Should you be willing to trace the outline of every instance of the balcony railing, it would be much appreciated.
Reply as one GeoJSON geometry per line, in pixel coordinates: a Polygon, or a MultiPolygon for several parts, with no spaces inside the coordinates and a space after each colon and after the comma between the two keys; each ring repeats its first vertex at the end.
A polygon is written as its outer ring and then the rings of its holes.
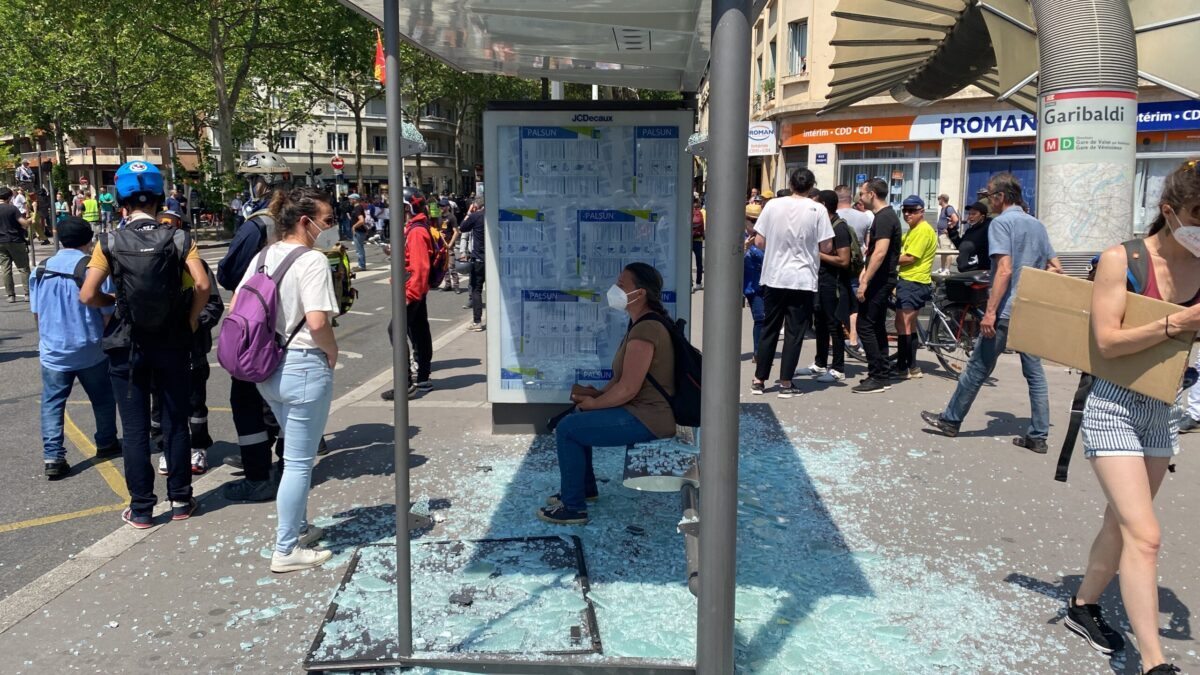
{"type": "MultiPolygon", "coordinates": [[[[144,147],[131,147],[126,149],[126,161],[140,160],[158,164],[163,163],[163,153],[160,148],[144,147]]],[[[95,147],[95,161],[96,165],[113,166],[119,166],[121,162],[119,149],[115,147],[95,147]]],[[[68,148],[67,155],[67,162],[71,165],[90,165],[93,160],[92,147],[68,148]]],[[[55,154],[51,149],[40,153],[44,160],[55,160],[55,154]]],[[[39,152],[28,152],[21,155],[22,159],[37,160],[39,152]]]]}

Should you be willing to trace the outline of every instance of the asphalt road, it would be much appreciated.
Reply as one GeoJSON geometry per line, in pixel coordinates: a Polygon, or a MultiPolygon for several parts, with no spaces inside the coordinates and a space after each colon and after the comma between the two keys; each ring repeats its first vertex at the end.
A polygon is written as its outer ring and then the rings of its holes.
{"type": "MultiPolygon", "coordinates": [[[[95,424],[82,389],[77,386],[66,412],[78,431],[68,438],[68,460],[74,467],[65,480],[50,482],[43,477],[39,410],[41,389],[36,327],[27,303],[11,305],[0,303],[0,419],[4,422],[0,440],[0,598],[5,597],[122,525],[119,516],[124,503],[121,459],[95,464],[88,458],[95,424]]],[[[360,295],[352,311],[338,319],[337,335],[341,356],[335,376],[335,399],[385,370],[392,362],[386,328],[391,304],[386,261],[378,248],[368,247],[368,270],[354,283],[360,295]]],[[[208,386],[210,432],[216,442],[209,452],[210,463],[219,463],[224,456],[237,452],[236,436],[228,410],[229,376],[217,365],[215,351],[209,361],[214,364],[208,386]]],[[[467,295],[435,291],[429,294],[431,328],[434,338],[469,319],[469,311],[463,309],[467,295]]],[[[225,249],[203,249],[202,256],[215,268],[225,249]]],[[[155,493],[165,500],[165,478],[160,477],[155,493]]]]}

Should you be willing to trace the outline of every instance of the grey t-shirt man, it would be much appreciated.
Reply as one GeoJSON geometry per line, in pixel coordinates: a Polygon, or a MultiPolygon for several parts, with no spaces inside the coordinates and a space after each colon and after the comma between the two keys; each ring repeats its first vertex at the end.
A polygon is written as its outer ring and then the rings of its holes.
{"type": "Polygon", "coordinates": [[[996,256],[1007,255],[1012,259],[1012,275],[998,314],[998,320],[1010,319],[1015,290],[1018,286],[1022,269],[1026,266],[1044,271],[1052,258],[1056,257],[1044,225],[1017,205],[1011,205],[990,222],[988,236],[989,252],[992,258],[992,276],[996,275],[996,256]]]}

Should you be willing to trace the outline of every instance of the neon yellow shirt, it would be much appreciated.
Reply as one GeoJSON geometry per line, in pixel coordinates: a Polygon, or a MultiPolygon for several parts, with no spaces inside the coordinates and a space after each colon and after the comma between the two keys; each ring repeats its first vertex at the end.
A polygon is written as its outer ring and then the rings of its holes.
{"type": "Polygon", "coordinates": [[[923,220],[916,226],[909,230],[903,241],[901,248],[901,255],[907,255],[917,259],[913,263],[899,265],[899,278],[907,281],[924,284],[932,284],[931,274],[934,259],[937,249],[938,241],[936,232],[930,224],[923,220]]]}

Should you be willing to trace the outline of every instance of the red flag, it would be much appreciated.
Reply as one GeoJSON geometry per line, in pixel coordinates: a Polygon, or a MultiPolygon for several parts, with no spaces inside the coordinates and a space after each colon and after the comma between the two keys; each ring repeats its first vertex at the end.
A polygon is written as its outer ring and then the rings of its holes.
{"type": "Polygon", "coordinates": [[[386,62],[383,45],[379,31],[377,29],[377,40],[374,67],[374,77],[379,81],[381,85],[385,85],[386,81],[386,62]]]}

